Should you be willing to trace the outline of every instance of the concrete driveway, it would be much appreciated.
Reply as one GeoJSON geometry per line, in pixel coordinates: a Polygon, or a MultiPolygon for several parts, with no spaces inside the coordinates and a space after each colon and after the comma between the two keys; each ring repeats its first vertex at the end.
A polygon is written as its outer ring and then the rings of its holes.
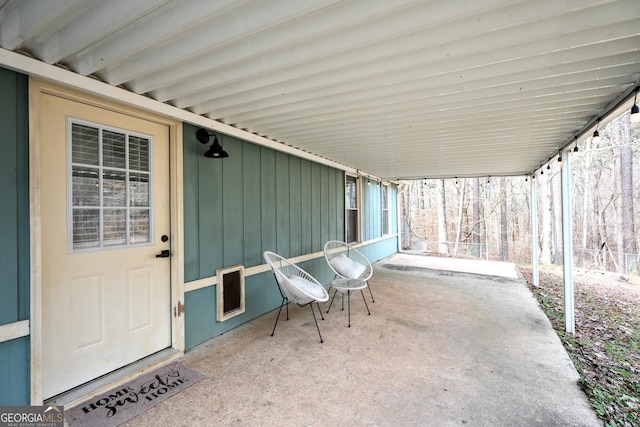
{"type": "Polygon", "coordinates": [[[206,378],[129,422],[129,426],[187,425],[230,426],[365,426],[602,426],[577,383],[578,375],[555,333],[513,265],[498,263],[469,264],[468,260],[439,260],[417,255],[396,254],[376,264],[371,284],[376,300],[372,305],[367,294],[371,315],[367,315],[360,293],[352,296],[352,328],[347,328],[347,313],[335,304],[320,325],[325,342],[320,344],[309,308],[290,307],[290,321],[280,320],[274,338],[270,335],[276,315],[275,311],[207,342],[188,352],[180,361],[206,374],[206,378]]]}

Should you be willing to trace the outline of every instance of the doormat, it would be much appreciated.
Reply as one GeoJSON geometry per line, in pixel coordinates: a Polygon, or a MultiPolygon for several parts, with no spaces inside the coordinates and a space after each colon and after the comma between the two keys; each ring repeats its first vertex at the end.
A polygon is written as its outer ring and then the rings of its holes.
{"type": "Polygon", "coordinates": [[[104,427],[117,426],[135,417],[206,377],[201,373],[177,362],[173,362],[100,395],[94,397],[64,412],[65,418],[69,425],[73,427],[87,426],[96,427],[104,427]]]}

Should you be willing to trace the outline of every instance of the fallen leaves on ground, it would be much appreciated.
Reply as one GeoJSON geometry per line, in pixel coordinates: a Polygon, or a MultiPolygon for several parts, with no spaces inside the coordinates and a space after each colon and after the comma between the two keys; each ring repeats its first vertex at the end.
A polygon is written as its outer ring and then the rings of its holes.
{"type": "Polygon", "coordinates": [[[640,286],[631,284],[612,274],[585,271],[574,279],[575,294],[575,335],[565,333],[564,298],[564,288],[561,270],[540,270],[538,288],[532,285],[532,269],[521,265],[520,269],[534,295],[553,325],[580,375],[580,384],[599,416],[604,420],[607,427],[640,427],[640,286]]]}

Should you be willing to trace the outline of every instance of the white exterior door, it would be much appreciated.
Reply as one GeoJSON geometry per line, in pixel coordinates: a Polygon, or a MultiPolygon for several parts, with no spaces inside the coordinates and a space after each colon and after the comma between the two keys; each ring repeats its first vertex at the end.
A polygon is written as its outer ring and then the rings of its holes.
{"type": "Polygon", "coordinates": [[[40,97],[40,197],[42,277],[42,398],[47,399],[166,348],[171,345],[170,240],[169,157],[169,126],[111,109],[72,100],[53,94],[42,93],[40,97]]]}

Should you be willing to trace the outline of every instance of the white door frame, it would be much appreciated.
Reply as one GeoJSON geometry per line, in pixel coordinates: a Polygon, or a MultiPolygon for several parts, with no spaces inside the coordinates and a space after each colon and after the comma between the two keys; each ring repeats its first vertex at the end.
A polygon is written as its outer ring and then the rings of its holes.
{"type": "Polygon", "coordinates": [[[179,354],[183,354],[185,345],[184,326],[184,268],[183,255],[184,251],[183,230],[183,171],[182,124],[178,121],[111,101],[86,93],[30,78],[29,83],[29,167],[30,189],[30,301],[31,405],[43,405],[42,376],[42,275],[40,173],[40,97],[43,92],[49,93],[69,99],[164,124],[169,128],[170,215],[171,235],[171,318],[171,346],[179,354]]]}

